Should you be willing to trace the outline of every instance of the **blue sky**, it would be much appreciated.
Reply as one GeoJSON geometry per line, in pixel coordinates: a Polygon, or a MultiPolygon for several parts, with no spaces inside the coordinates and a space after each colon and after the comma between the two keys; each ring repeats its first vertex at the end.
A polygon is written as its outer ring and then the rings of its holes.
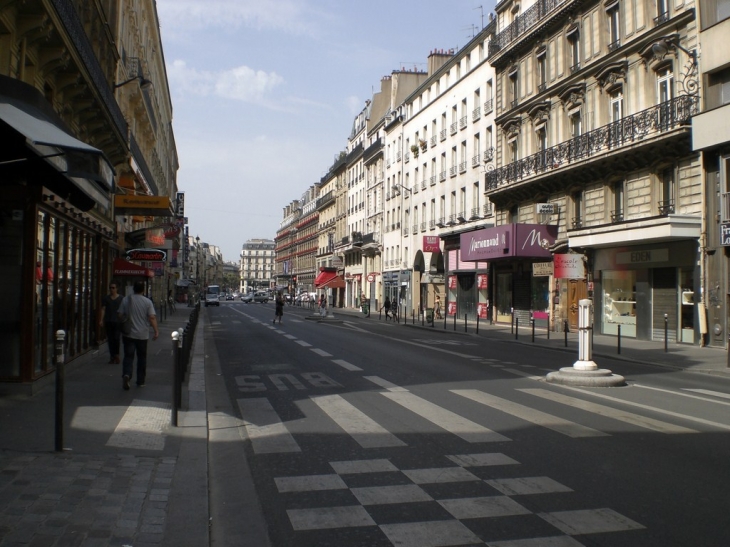
{"type": "Polygon", "coordinates": [[[281,221],[283,208],[324,175],[338,152],[345,148],[354,117],[379,87],[381,78],[401,68],[425,70],[429,50],[463,47],[480,28],[494,7],[494,1],[464,0],[380,1],[318,0],[157,0],[163,44],[173,108],[173,124],[180,164],[178,187],[185,192],[190,234],[221,248],[225,260],[237,262],[242,244],[249,238],[273,238],[281,221]]]}

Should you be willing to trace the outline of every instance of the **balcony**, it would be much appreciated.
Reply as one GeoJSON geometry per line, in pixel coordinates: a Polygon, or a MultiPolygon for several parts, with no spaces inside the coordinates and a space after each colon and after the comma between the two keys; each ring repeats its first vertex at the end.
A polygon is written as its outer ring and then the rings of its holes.
{"type": "Polygon", "coordinates": [[[577,4],[579,0],[542,0],[533,5],[520,15],[497,35],[495,39],[490,42],[488,50],[488,58],[493,65],[494,57],[504,57],[510,49],[525,39],[529,39],[533,33],[538,32],[548,24],[551,17],[556,14],[562,13],[573,4],[577,4]]]}
{"type": "Polygon", "coordinates": [[[407,163],[410,161],[410,152],[406,151],[404,155],[404,162],[407,163]]]}
{"type": "Polygon", "coordinates": [[[616,39],[616,40],[608,44],[608,52],[612,52],[616,50],[620,47],[621,43],[620,44],[620,39],[616,39]]]}
{"type": "Polygon", "coordinates": [[[666,201],[659,201],[658,206],[659,216],[666,216],[670,214],[675,214],[675,207],[674,200],[668,200],[666,201]]]}
{"type": "Polygon", "coordinates": [[[513,109],[517,107],[519,103],[517,99],[515,99],[510,102],[510,108],[513,109]]]}
{"type": "Polygon", "coordinates": [[[653,19],[654,23],[654,26],[658,26],[664,23],[669,20],[670,16],[669,12],[664,12],[658,16],[653,19]]]}
{"type": "Polygon", "coordinates": [[[472,167],[474,168],[479,166],[480,162],[480,155],[478,154],[472,157],[472,167]]]}
{"type": "Polygon", "coordinates": [[[538,93],[541,93],[545,91],[546,89],[546,83],[543,82],[543,83],[538,84],[537,89],[538,89],[538,93]]]}
{"type": "Polygon", "coordinates": [[[430,138],[430,147],[435,147],[437,143],[437,139],[436,135],[435,135],[430,138]]]}
{"type": "Polygon", "coordinates": [[[458,167],[459,169],[459,173],[465,173],[467,169],[467,162],[465,161],[461,161],[463,162],[460,162],[458,167]]]}
{"type": "Polygon", "coordinates": [[[449,215],[449,218],[448,225],[455,225],[457,222],[457,215],[454,213],[453,213],[449,215]]]}
{"type": "Polygon", "coordinates": [[[413,224],[412,228],[412,232],[413,234],[417,234],[419,230],[419,228],[418,224],[413,224]]]}
{"type": "Polygon", "coordinates": [[[456,134],[458,129],[458,125],[457,122],[455,122],[450,125],[450,134],[452,135],[456,134]]]}
{"type": "Polygon", "coordinates": [[[447,135],[447,131],[446,129],[442,129],[439,134],[439,137],[440,141],[444,141],[446,139],[447,135]]]}
{"type": "Polygon", "coordinates": [[[404,226],[402,230],[402,234],[403,236],[407,236],[409,235],[409,231],[408,227],[404,226]]]}
{"type": "Polygon", "coordinates": [[[361,232],[352,232],[351,236],[352,238],[352,242],[353,246],[361,246],[363,243],[363,237],[361,232]]]}
{"type": "Polygon", "coordinates": [[[460,222],[466,222],[467,220],[466,212],[464,211],[460,211],[457,215],[457,220],[460,222]]]}
{"type": "Polygon", "coordinates": [[[459,121],[459,125],[460,129],[464,129],[467,127],[468,123],[468,121],[467,116],[462,116],[459,121]]]}
{"type": "Polygon", "coordinates": [[[472,121],[474,122],[478,121],[481,117],[481,109],[479,106],[472,111],[472,121]]]}
{"type": "Polygon", "coordinates": [[[429,229],[431,230],[435,229],[436,225],[436,221],[434,220],[430,220],[429,223],[429,229]]]}
{"type": "Polygon", "coordinates": [[[445,217],[440,217],[436,223],[437,226],[441,228],[445,227],[446,225],[446,221],[445,217]]]}
{"type": "Polygon", "coordinates": [[[574,217],[571,222],[571,225],[573,229],[578,229],[582,227],[583,223],[581,217],[574,217]]]}
{"type": "Polygon", "coordinates": [[[425,221],[420,223],[420,229],[422,232],[426,231],[427,227],[427,223],[425,221]]]}
{"type": "Polygon", "coordinates": [[[443,170],[445,171],[441,171],[439,175],[439,181],[442,182],[446,180],[446,177],[447,171],[443,170]]]}
{"type": "Polygon", "coordinates": [[[490,203],[484,204],[483,207],[483,216],[485,217],[492,216],[493,214],[493,206],[491,202],[490,203]]]}
{"type": "Polygon", "coordinates": [[[494,100],[490,98],[484,102],[484,113],[485,115],[491,113],[493,110],[493,106],[494,100]]]}
{"type": "Polygon", "coordinates": [[[570,67],[570,73],[573,74],[579,71],[581,67],[581,65],[579,61],[578,63],[576,63],[570,67]]]}
{"type": "Polygon", "coordinates": [[[688,123],[692,115],[698,112],[698,97],[683,95],[640,112],[625,117],[618,121],[579,136],[495,170],[487,172],[486,191],[492,191],[504,186],[519,182],[527,178],[546,173],[598,156],[605,158],[607,151],[620,151],[642,143],[643,141],[685,126],[689,132],[688,123]]]}
{"type": "Polygon", "coordinates": [[[458,170],[457,166],[453,166],[449,168],[449,173],[450,177],[454,177],[458,174],[458,170]]]}
{"type": "Polygon", "coordinates": [[[475,207],[471,209],[471,215],[469,219],[470,220],[476,220],[480,218],[480,209],[479,207],[475,207]]]}
{"type": "Polygon", "coordinates": [[[427,180],[424,178],[421,182],[421,190],[426,190],[426,189],[428,185],[427,180]]]}
{"type": "Polygon", "coordinates": [[[611,222],[615,224],[615,223],[619,223],[624,221],[624,216],[623,211],[613,211],[611,214],[611,222]]]}
{"type": "Polygon", "coordinates": [[[429,184],[430,186],[434,186],[436,183],[436,176],[434,175],[429,178],[429,184]]]}
{"type": "Polygon", "coordinates": [[[402,154],[399,150],[396,154],[396,162],[400,162],[402,157],[402,154]]]}

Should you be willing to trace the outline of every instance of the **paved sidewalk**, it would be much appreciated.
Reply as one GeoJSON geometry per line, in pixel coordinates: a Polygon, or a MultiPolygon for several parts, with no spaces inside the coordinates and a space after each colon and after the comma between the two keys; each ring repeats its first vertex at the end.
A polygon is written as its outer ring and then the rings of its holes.
{"type": "Polygon", "coordinates": [[[201,320],[198,325],[192,368],[183,388],[183,410],[178,417],[179,428],[171,427],[172,376],[171,333],[187,324],[192,308],[181,307],[160,322],[158,340],[149,342],[146,386],[139,388],[133,383],[129,392],[122,389],[121,365],[110,365],[106,344],[68,363],[65,374],[63,452],[55,452],[55,380],[32,396],[0,394],[0,547],[20,545],[47,546],[111,546],[208,545],[207,466],[207,420],[205,410],[204,359],[201,320]]]}

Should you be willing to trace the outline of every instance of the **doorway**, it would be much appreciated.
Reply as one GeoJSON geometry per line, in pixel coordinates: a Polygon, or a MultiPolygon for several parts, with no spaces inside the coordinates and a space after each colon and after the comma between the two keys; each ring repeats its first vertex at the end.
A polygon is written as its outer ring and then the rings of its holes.
{"type": "Polygon", "coordinates": [[[579,300],[587,298],[587,284],[585,279],[572,279],[568,281],[568,321],[570,330],[574,331],[578,329],[579,308],[579,300]]]}

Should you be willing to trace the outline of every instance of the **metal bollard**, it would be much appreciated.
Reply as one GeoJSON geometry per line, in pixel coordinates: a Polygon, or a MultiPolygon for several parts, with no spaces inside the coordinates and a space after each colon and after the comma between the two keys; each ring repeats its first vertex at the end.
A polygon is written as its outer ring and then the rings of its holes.
{"type": "Polygon", "coordinates": [[[514,332],[514,323],[515,319],[514,312],[512,312],[511,323],[510,328],[511,326],[511,334],[515,333],[514,332]]]}
{"type": "Polygon", "coordinates": [[[171,422],[172,426],[177,427],[178,423],[178,409],[180,406],[180,401],[181,395],[179,387],[181,385],[179,361],[179,356],[182,343],[179,332],[174,330],[171,334],[172,344],[172,352],[171,350],[173,372],[172,393],[171,422]]]}
{"type": "Polygon", "coordinates": [[[547,340],[551,339],[550,338],[550,329],[551,323],[550,319],[550,315],[548,312],[546,330],[547,336],[547,340]]]}
{"type": "Polygon", "coordinates": [[[64,346],[66,333],[62,330],[56,331],[55,355],[56,374],[55,377],[56,384],[55,401],[55,451],[59,452],[63,451],[64,425],[63,427],[64,407],[65,369],[65,363],[64,346]]]}
{"type": "Polygon", "coordinates": [[[479,313],[477,313],[476,318],[476,334],[479,334],[479,322],[480,318],[479,313]]]}
{"type": "Polygon", "coordinates": [[[664,313],[664,347],[665,353],[668,352],[668,314],[664,313]]]}
{"type": "Polygon", "coordinates": [[[564,329],[565,343],[564,341],[565,347],[568,347],[568,321],[566,320],[564,320],[564,329]]]}
{"type": "Polygon", "coordinates": [[[519,317],[516,317],[514,318],[515,322],[515,330],[514,328],[515,336],[515,340],[518,340],[519,332],[519,317]]]}
{"type": "Polygon", "coordinates": [[[468,326],[467,319],[468,315],[466,312],[464,318],[464,323],[465,329],[464,331],[465,333],[468,332],[468,326]]]}
{"type": "Polygon", "coordinates": [[[457,315],[457,314],[455,311],[453,318],[454,316],[453,326],[453,330],[456,331],[457,315]]]}
{"type": "Polygon", "coordinates": [[[620,354],[621,352],[621,324],[617,324],[617,353],[620,354]]]}
{"type": "Polygon", "coordinates": [[[534,343],[535,339],[535,320],[533,317],[531,320],[532,326],[531,324],[532,330],[532,343],[534,343]]]}

